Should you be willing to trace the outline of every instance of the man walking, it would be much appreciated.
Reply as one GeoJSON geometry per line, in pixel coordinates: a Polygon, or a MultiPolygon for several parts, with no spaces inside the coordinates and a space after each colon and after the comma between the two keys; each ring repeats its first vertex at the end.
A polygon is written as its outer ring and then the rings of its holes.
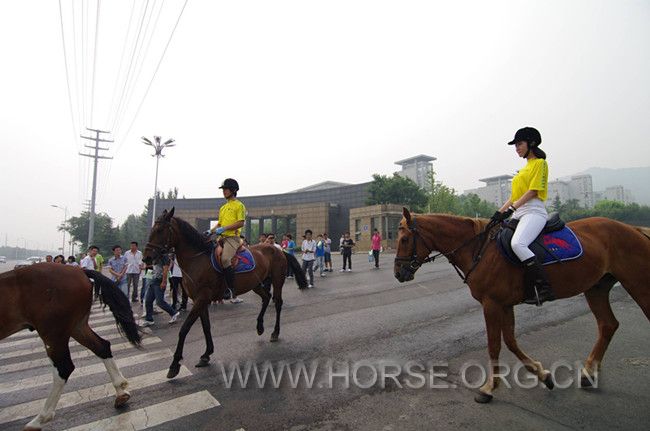
{"type": "Polygon", "coordinates": [[[122,254],[122,250],[119,245],[115,245],[112,249],[113,253],[113,257],[109,259],[108,264],[109,271],[111,275],[111,279],[116,282],[117,286],[124,294],[128,299],[128,287],[126,278],[127,262],[126,258],[122,254]]]}
{"type": "Polygon", "coordinates": [[[143,269],[142,253],[138,249],[138,244],[135,240],[130,243],[130,250],[126,253],[125,257],[127,261],[126,279],[127,281],[127,292],[131,291],[131,301],[134,303],[138,302],[138,290],[141,270],[143,269]]]}
{"type": "Polygon", "coordinates": [[[325,270],[329,272],[333,272],[332,266],[331,253],[331,248],[332,240],[329,238],[327,233],[323,233],[324,249],[324,258],[325,266],[326,266],[325,270]]]}
{"type": "Polygon", "coordinates": [[[345,232],[342,243],[343,268],[339,272],[351,272],[352,270],[351,258],[352,254],[352,249],[355,245],[354,241],[350,237],[350,232],[345,232]],[[348,267],[346,268],[346,262],[348,267]]]}
{"type": "Polygon", "coordinates": [[[94,245],[91,245],[88,250],[88,254],[81,260],[80,264],[81,268],[85,269],[94,270],[98,270],[98,266],[95,259],[99,251],[98,247],[94,245]]]}
{"type": "Polygon", "coordinates": [[[313,266],[315,258],[316,241],[312,240],[312,231],[308,229],[305,232],[305,239],[303,240],[302,247],[303,256],[302,257],[302,271],[308,273],[309,277],[309,281],[308,288],[312,288],[314,283],[313,270],[313,266]]]}
{"type": "Polygon", "coordinates": [[[169,314],[171,318],[169,324],[175,323],[181,313],[175,310],[165,301],[164,296],[165,290],[167,286],[168,275],[170,266],[170,260],[167,254],[163,254],[158,261],[154,262],[152,277],[148,286],[145,299],[145,319],[140,326],[150,326],[154,324],[153,315],[153,305],[154,299],[159,308],[160,308],[169,314]]]}

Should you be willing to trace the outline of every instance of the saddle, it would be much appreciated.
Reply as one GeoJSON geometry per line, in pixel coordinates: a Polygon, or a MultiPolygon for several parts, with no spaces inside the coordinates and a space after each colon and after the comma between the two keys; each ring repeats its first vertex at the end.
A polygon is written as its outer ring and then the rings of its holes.
{"type": "MultiPolygon", "coordinates": [[[[231,265],[234,269],[236,273],[240,273],[249,272],[255,269],[256,265],[254,258],[251,252],[242,244],[237,250],[231,261],[231,265]]],[[[222,243],[218,242],[213,246],[213,250],[211,254],[211,262],[214,269],[219,273],[223,272],[221,261],[221,257],[223,252],[223,248],[222,243]]]]}
{"type": "MultiPolygon", "coordinates": [[[[583,254],[583,250],[580,241],[572,230],[562,221],[557,213],[554,213],[549,216],[547,223],[541,233],[529,247],[536,257],[543,265],[547,265],[555,263],[579,258],[583,254]]],[[[497,244],[500,251],[508,261],[515,265],[520,266],[522,265],[516,254],[512,251],[511,244],[512,237],[518,224],[519,220],[510,219],[508,223],[504,225],[498,233],[496,239],[497,244]]]]}

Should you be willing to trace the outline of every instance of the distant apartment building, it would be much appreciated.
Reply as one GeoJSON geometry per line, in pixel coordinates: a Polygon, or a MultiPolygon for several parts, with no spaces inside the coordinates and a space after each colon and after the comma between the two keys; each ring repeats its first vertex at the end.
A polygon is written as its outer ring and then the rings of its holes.
{"type": "Polygon", "coordinates": [[[625,189],[622,185],[615,185],[617,186],[608,187],[603,191],[598,193],[598,200],[604,200],[615,201],[620,202],[626,204],[633,203],[634,199],[629,189],[625,189]]]}
{"type": "Polygon", "coordinates": [[[463,194],[476,194],[483,200],[491,203],[500,208],[509,198],[511,194],[511,181],[513,177],[512,175],[501,175],[478,180],[487,184],[483,187],[467,190],[463,194]]]}
{"type": "Polygon", "coordinates": [[[415,182],[420,188],[429,189],[430,185],[428,182],[428,178],[433,169],[432,163],[431,162],[437,159],[434,157],[421,154],[420,155],[394,162],[396,164],[401,166],[401,171],[396,173],[402,176],[409,178],[415,182]]]}
{"type": "Polygon", "coordinates": [[[558,196],[561,203],[565,203],[571,200],[576,200],[579,206],[585,208],[593,208],[595,201],[592,178],[591,175],[586,174],[584,175],[575,175],[570,177],[570,179],[559,179],[548,183],[548,197],[546,203],[547,206],[552,206],[558,196]]]}

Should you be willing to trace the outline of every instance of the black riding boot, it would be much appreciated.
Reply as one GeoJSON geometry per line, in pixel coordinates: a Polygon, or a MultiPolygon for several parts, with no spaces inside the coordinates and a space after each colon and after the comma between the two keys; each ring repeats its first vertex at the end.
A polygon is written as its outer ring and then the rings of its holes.
{"type": "Polygon", "coordinates": [[[232,266],[228,266],[230,267],[225,268],[223,272],[224,277],[226,284],[228,290],[229,288],[231,293],[230,295],[230,299],[234,298],[236,296],[235,291],[234,280],[235,276],[235,272],[232,266]]]}
{"type": "Polygon", "coordinates": [[[530,288],[534,295],[534,297],[524,299],[523,303],[534,305],[541,306],[543,302],[555,300],[555,297],[552,291],[544,270],[540,262],[534,257],[533,257],[523,262],[525,274],[524,275],[524,282],[526,289],[530,288]]]}

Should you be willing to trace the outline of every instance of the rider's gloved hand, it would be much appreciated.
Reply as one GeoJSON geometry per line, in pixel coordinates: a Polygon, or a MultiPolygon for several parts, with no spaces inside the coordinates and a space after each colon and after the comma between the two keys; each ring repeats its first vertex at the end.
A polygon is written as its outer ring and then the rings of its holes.
{"type": "Polygon", "coordinates": [[[204,234],[206,236],[210,236],[214,233],[209,229],[205,231],[204,234]]]}
{"type": "Polygon", "coordinates": [[[499,223],[505,220],[511,216],[514,213],[515,209],[512,205],[504,212],[496,211],[494,214],[491,218],[491,223],[499,223]]]}
{"type": "Polygon", "coordinates": [[[215,234],[220,235],[224,232],[225,232],[225,229],[223,227],[219,227],[215,230],[215,234]]]}

